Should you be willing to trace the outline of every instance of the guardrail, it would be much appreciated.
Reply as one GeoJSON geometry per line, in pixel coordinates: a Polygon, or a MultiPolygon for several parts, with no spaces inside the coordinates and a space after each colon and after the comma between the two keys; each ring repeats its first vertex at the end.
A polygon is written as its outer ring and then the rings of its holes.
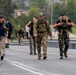
{"type": "MultiPolygon", "coordinates": [[[[59,47],[58,40],[56,39],[51,40],[53,41],[48,40],[48,45],[49,47],[53,47],[58,48],[59,47]]],[[[69,49],[76,49],[76,39],[72,39],[70,40],[69,49]]]]}
{"type": "MultiPolygon", "coordinates": [[[[48,40],[48,47],[52,47],[57,48],[59,47],[58,40],[57,39],[53,39],[52,42],[49,38],[48,40]]],[[[76,39],[70,39],[69,49],[76,49],[76,39]]],[[[24,40],[24,45],[29,45],[29,40],[24,40]]],[[[17,41],[15,42],[10,43],[10,45],[16,45],[14,46],[18,45],[18,42],[17,41]]]]}

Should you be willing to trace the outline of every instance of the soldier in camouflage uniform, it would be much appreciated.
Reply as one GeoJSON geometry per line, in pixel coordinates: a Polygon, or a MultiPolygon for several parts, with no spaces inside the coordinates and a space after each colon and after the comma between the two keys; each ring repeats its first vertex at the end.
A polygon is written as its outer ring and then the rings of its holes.
{"type": "Polygon", "coordinates": [[[43,59],[46,59],[47,57],[47,42],[48,36],[49,34],[51,39],[52,39],[52,35],[49,22],[46,20],[44,14],[41,14],[38,20],[37,21],[36,23],[35,21],[34,28],[34,36],[36,37],[37,35],[37,44],[38,56],[38,60],[42,59],[41,58],[41,44],[42,42],[43,50],[43,59]]]}
{"type": "Polygon", "coordinates": [[[55,27],[58,31],[58,39],[60,52],[60,59],[63,59],[63,55],[64,55],[66,59],[68,56],[67,57],[67,53],[69,46],[69,31],[72,26],[74,26],[74,23],[72,22],[71,21],[66,15],[65,13],[62,13],[61,16],[60,16],[58,21],[54,24],[54,29],[55,27]]]}
{"type": "Polygon", "coordinates": [[[23,41],[25,33],[24,30],[24,28],[19,28],[19,30],[17,32],[18,41],[19,45],[23,45],[23,41]]]}

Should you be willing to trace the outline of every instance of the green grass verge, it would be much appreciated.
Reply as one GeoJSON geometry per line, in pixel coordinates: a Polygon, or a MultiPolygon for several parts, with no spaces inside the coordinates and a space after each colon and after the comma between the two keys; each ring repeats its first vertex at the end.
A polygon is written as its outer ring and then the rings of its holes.
{"type": "Polygon", "coordinates": [[[76,27],[73,27],[72,30],[73,34],[75,34],[76,36],[76,27]]]}

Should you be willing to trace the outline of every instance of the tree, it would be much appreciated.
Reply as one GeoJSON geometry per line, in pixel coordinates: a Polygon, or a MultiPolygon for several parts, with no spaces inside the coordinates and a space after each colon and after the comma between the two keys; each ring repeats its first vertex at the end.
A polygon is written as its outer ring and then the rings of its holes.
{"type": "Polygon", "coordinates": [[[63,2],[62,4],[58,3],[54,3],[53,8],[53,20],[54,24],[55,22],[61,14],[63,12],[65,12],[65,8],[63,2]]]}
{"type": "Polygon", "coordinates": [[[4,12],[5,16],[11,16],[14,11],[14,8],[11,2],[11,0],[4,0],[4,12]]]}
{"type": "Polygon", "coordinates": [[[35,5],[32,5],[29,10],[29,16],[31,20],[33,17],[34,16],[39,16],[40,12],[39,8],[35,5]]]}
{"type": "Polygon", "coordinates": [[[3,12],[3,4],[4,0],[0,0],[0,14],[4,13],[3,12]]]}
{"type": "Polygon", "coordinates": [[[68,3],[66,10],[67,15],[70,17],[73,22],[76,22],[75,17],[76,19],[76,10],[75,12],[76,8],[74,5],[74,0],[69,0],[68,3]]]}
{"type": "Polygon", "coordinates": [[[12,2],[11,0],[0,0],[0,14],[7,16],[5,17],[10,17],[14,11],[15,7],[15,6],[12,2]]]}
{"type": "Polygon", "coordinates": [[[25,26],[29,21],[29,17],[25,15],[23,15],[18,17],[14,20],[15,22],[14,28],[15,26],[15,29],[17,25],[20,25],[21,27],[25,27],[25,26]]]}

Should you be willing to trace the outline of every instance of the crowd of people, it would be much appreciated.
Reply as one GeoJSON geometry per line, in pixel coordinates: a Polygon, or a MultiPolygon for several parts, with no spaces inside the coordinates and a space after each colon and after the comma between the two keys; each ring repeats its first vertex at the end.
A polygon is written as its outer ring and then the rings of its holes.
{"type": "MultiPolygon", "coordinates": [[[[44,59],[48,58],[47,57],[47,48],[48,36],[50,36],[51,41],[53,37],[52,36],[52,32],[50,27],[50,23],[49,22],[44,14],[42,14],[38,17],[40,18],[34,17],[33,16],[33,20],[28,22],[26,26],[27,29],[28,27],[28,33],[30,28],[31,29],[32,26],[32,30],[30,30],[31,32],[29,38],[30,42],[29,40],[30,44],[30,53],[31,55],[33,50],[35,55],[36,50],[36,46],[37,48],[38,60],[41,60],[42,54],[43,53],[43,60],[44,59]],[[34,49],[32,49],[32,38],[33,40],[33,45],[34,49]],[[41,53],[42,49],[41,51],[41,46],[43,46],[43,52],[42,52],[41,53]]],[[[67,52],[68,51],[70,38],[69,37],[69,33],[71,30],[74,25],[75,27],[75,24],[69,19],[65,13],[62,13],[57,21],[54,25],[53,27],[54,27],[57,32],[58,30],[58,39],[59,45],[60,59],[63,59],[63,55],[66,59],[68,57],[67,52]]]]}
{"type": "MultiPolygon", "coordinates": [[[[21,28],[21,26],[17,31],[17,36],[19,45],[23,45],[23,40],[25,37],[25,30],[26,28],[26,33],[27,37],[25,38],[29,39],[29,47],[30,55],[35,54],[33,55],[38,55],[38,60],[41,60],[42,56],[43,56],[44,61],[47,57],[47,48],[48,36],[50,36],[51,41],[53,37],[52,36],[52,32],[50,27],[50,23],[49,22],[44,14],[40,14],[40,16],[38,17],[34,16],[31,21],[28,22],[25,26],[25,28],[21,28]],[[41,46],[43,46],[43,51],[42,53],[41,46]]],[[[66,59],[68,57],[67,53],[69,46],[69,32],[71,29],[75,24],[67,17],[65,13],[62,13],[57,21],[54,25],[53,27],[57,30],[55,31],[58,31],[58,39],[59,45],[60,59],[64,59],[63,58],[64,55],[66,59]]],[[[1,60],[3,60],[5,55],[5,48],[9,48],[9,39],[11,38],[12,30],[13,29],[9,19],[7,19],[3,16],[1,14],[0,19],[0,54],[1,60]]]]}

